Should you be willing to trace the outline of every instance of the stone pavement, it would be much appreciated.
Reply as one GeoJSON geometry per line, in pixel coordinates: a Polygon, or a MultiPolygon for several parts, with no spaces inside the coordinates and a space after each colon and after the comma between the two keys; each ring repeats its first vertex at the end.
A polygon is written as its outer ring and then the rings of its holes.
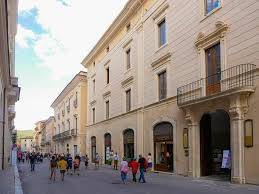
{"type": "Polygon", "coordinates": [[[170,194],[236,194],[259,194],[259,187],[251,185],[239,185],[226,182],[198,179],[192,179],[194,178],[163,174],[149,173],[147,176],[147,184],[132,183],[130,180],[127,185],[121,184],[119,171],[115,171],[109,168],[101,168],[97,170],[92,167],[86,170],[81,166],[81,176],[74,175],[70,176],[65,175],[65,181],[61,182],[59,172],[56,182],[48,180],[49,170],[46,160],[43,164],[36,164],[36,172],[30,172],[29,164],[23,164],[19,166],[21,172],[20,176],[21,176],[23,190],[24,194],[170,194]]]}
{"type": "Polygon", "coordinates": [[[15,177],[14,168],[10,166],[6,169],[2,171],[0,169],[0,194],[15,194],[15,177]]]}

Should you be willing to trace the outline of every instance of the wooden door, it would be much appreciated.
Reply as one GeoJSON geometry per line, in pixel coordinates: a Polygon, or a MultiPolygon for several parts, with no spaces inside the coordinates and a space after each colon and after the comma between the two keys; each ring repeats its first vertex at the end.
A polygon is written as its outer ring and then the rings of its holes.
{"type": "Polygon", "coordinates": [[[220,86],[221,74],[221,70],[220,51],[220,43],[217,44],[209,48],[205,51],[206,59],[206,69],[207,73],[206,86],[207,95],[215,94],[216,93],[220,92],[221,88],[220,86]]]}

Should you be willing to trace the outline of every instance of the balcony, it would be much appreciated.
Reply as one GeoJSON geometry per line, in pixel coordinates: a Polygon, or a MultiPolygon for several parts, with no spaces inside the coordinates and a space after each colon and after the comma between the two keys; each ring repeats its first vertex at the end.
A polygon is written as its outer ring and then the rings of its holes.
{"type": "Polygon", "coordinates": [[[73,137],[77,136],[77,129],[71,129],[71,136],[75,136],[73,137]]]}
{"type": "Polygon", "coordinates": [[[71,138],[71,130],[67,130],[67,131],[62,132],[58,134],[54,135],[52,139],[55,141],[63,140],[66,139],[71,138]]]}
{"type": "Polygon", "coordinates": [[[177,102],[179,107],[183,107],[198,103],[204,101],[229,95],[242,92],[254,92],[254,84],[255,72],[256,66],[252,64],[241,64],[219,72],[213,75],[201,79],[180,87],[177,90],[177,102]]]}

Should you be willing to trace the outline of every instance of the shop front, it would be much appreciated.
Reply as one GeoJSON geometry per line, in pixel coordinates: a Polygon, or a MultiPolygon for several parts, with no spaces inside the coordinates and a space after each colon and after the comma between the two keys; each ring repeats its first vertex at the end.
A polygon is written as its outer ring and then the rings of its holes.
{"type": "Polygon", "coordinates": [[[126,129],[123,133],[123,137],[124,153],[124,158],[125,156],[127,160],[133,159],[134,157],[134,131],[131,129],[126,129]]]}
{"type": "Polygon", "coordinates": [[[154,169],[157,171],[173,172],[174,170],[173,165],[174,167],[174,159],[173,146],[174,148],[173,139],[173,127],[171,123],[167,122],[163,122],[156,125],[153,130],[154,150],[154,169]]]}
{"type": "Polygon", "coordinates": [[[105,148],[104,146],[105,151],[104,158],[105,156],[104,160],[105,158],[105,164],[107,164],[111,165],[111,135],[110,133],[106,133],[104,136],[104,140],[105,148]]]}
{"type": "Polygon", "coordinates": [[[95,162],[96,152],[96,138],[97,137],[93,136],[91,138],[91,160],[93,164],[95,162]]]}

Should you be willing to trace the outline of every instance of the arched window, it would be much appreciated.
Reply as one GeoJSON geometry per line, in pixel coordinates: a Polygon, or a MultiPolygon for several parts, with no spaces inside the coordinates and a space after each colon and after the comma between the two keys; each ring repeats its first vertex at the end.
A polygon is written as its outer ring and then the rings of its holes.
{"type": "Polygon", "coordinates": [[[110,133],[106,133],[104,136],[105,152],[105,157],[104,155],[105,159],[105,164],[111,164],[110,156],[111,148],[111,135],[110,133]]]}
{"type": "Polygon", "coordinates": [[[127,129],[123,132],[123,136],[124,150],[124,155],[127,159],[131,159],[134,158],[134,131],[131,129],[127,129]]]}
{"type": "Polygon", "coordinates": [[[174,144],[173,143],[173,127],[171,123],[167,122],[161,122],[156,125],[153,130],[154,150],[154,161],[155,165],[154,166],[155,170],[172,172],[174,170],[173,167],[173,160],[174,156],[173,149],[174,144]]]}

